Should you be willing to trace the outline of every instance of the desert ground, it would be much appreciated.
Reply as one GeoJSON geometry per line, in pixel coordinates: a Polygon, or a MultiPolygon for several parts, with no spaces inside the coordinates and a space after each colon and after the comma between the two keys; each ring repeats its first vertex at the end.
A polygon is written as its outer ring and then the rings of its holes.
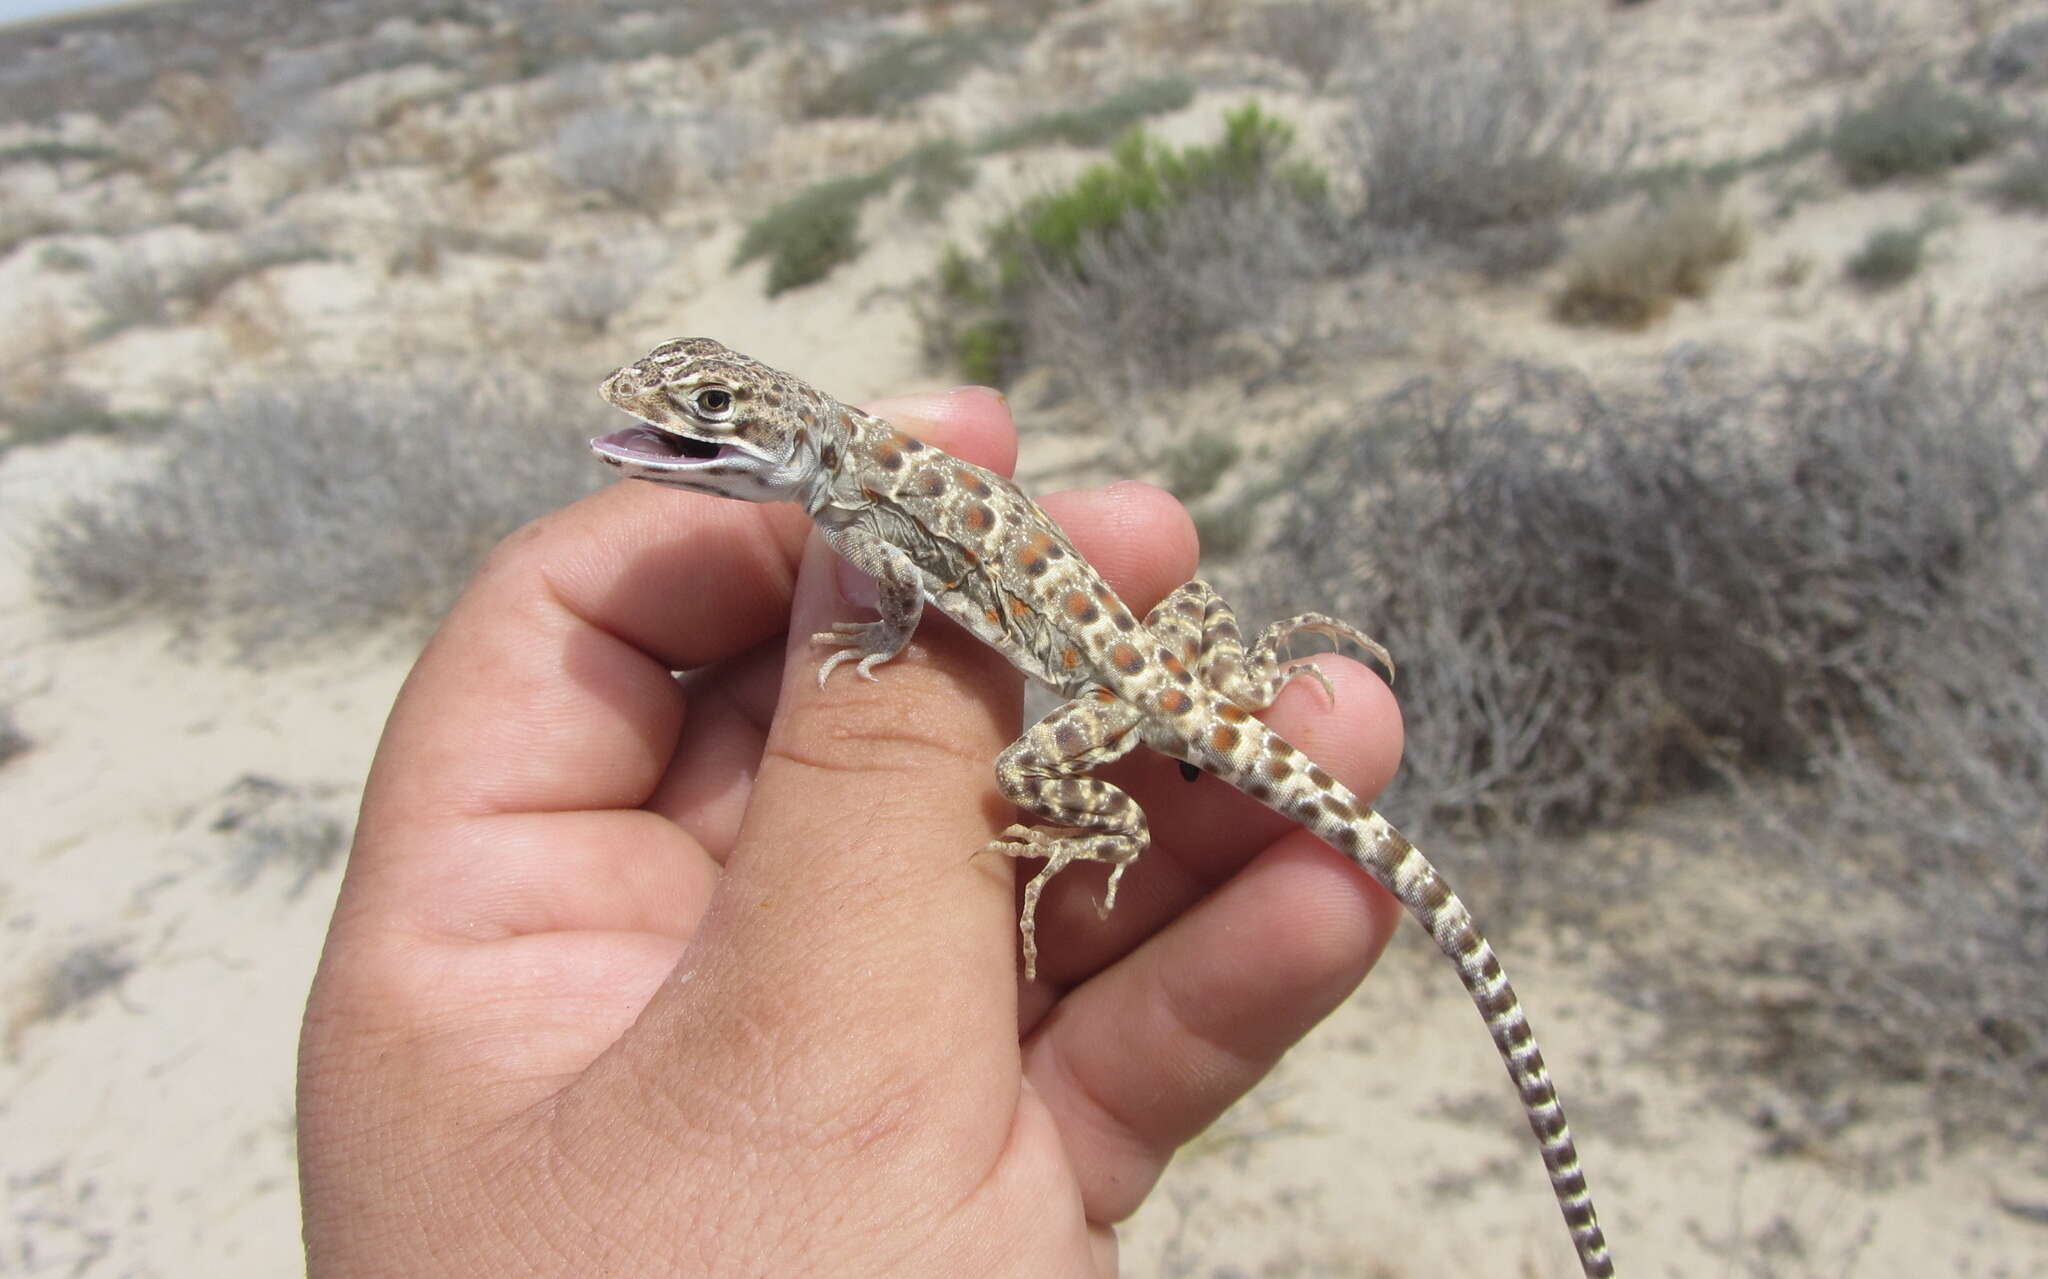
{"type": "MultiPolygon", "coordinates": [[[[993,379],[1017,405],[1027,489],[1146,477],[1190,501],[1216,578],[1266,616],[1313,607],[1360,617],[1401,653],[1412,766],[1383,799],[1473,899],[1533,1010],[1625,1273],[1648,1276],[2048,1276],[2048,1009],[2036,966],[2048,958],[2048,601],[2038,580],[2048,415],[2048,4],[2037,0],[1522,0],[1477,10],[1445,0],[1101,0],[1087,4],[731,4],[192,0],[0,30],[0,1222],[0,1276],[281,1275],[300,1269],[292,1062],[302,1007],[381,721],[433,619],[492,540],[605,481],[581,442],[609,425],[596,380],[667,336],[708,334],[849,399],[993,379]],[[1457,548],[1428,518],[1462,510],[1408,441],[1443,440],[1451,474],[1500,478],[1481,506],[1561,533],[1457,548]],[[1596,552],[1671,541],[1669,606],[1615,613],[1647,589],[1596,552]],[[1114,154],[1157,204],[1057,204],[1114,154]],[[1218,143],[1249,103],[1270,126],[1245,175],[1218,143]],[[1033,216],[1057,205],[1082,226],[1060,242],[1033,216]],[[304,483],[346,454],[344,492],[304,483]],[[517,467],[464,471],[485,445],[517,467]]],[[[1512,1094],[1453,974],[1410,928],[1355,997],[1176,1164],[1121,1236],[1134,1275],[1563,1276],[1577,1272],[1512,1094]]]]}

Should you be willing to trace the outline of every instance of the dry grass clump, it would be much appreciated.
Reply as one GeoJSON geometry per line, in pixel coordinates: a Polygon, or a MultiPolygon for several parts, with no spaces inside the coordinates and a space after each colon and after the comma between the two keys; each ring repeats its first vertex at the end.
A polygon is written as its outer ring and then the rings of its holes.
{"type": "Polygon", "coordinates": [[[78,944],[30,977],[0,1037],[0,1046],[10,1058],[18,1057],[23,1039],[30,1029],[63,1017],[109,993],[117,993],[138,966],[125,943],[114,939],[78,944]]]}
{"type": "Polygon", "coordinates": [[[1901,19],[1889,0],[1813,0],[1809,9],[1797,19],[1791,29],[1792,42],[1804,52],[1810,72],[1821,79],[1859,78],[1885,63],[1901,39],[1901,19]]]}
{"type": "Polygon", "coordinates": [[[1665,314],[1676,299],[1704,297],[1721,268],[1741,255],[1748,245],[1747,223],[1739,214],[1730,212],[1717,192],[1694,186],[1655,203],[1625,225],[1600,235],[1580,247],[1567,265],[1564,285],[1553,301],[1554,314],[1567,323],[1639,330],[1665,314]]]}
{"type": "Polygon", "coordinates": [[[318,877],[338,861],[349,840],[349,823],[332,810],[343,788],[310,786],[252,773],[238,778],[221,796],[221,806],[208,828],[228,843],[226,878],[235,891],[245,890],[272,869],[281,869],[289,880],[283,895],[294,900],[318,877]]]}
{"type": "Polygon", "coordinates": [[[1423,230],[1444,240],[1472,244],[1504,230],[1520,243],[1528,227],[1545,225],[1603,201],[1629,148],[1599,77],[1600,45],[1588,31],[1567,25],[1542,29],[1525,19],[1499,14],[1490,6],[1449,10],[1380,45],[1359,71],[1349,129],[1365,170],[1369,218],[1384,226],[1423,230]]]}
{"type": "Polygon", "coordinates": [[[1300,71],[1317,93],[1367,46],[1375,28],[1371,11],[1359,3],[1341,0],[1284,0],[1254,7],[1245,15],[1246,37],[1252,47],[1300,71]]]}
{"type": "MultiPolygon", "coordinates": [[[[1454,389],[1422,381],[1380,403],[1364,424],[1329,433],[1307,450],[1253,586],[1264,614],[1313,605],[1359,620],[1402,657],[1401,690],[1410,725],[1407,776],[1394,804],[1479,832],[1565,831],[1615,820],[1644,801],[1767,775],[1795,782],[1812,807],[1784,815],[1780,847],[1813,851],[1810,876],[1829,901],[1896,912],[1876,935],[1810,930],[1797,938],[1815,1051],[1882,1061],[1887,1075],[1966,1087],[1978,1117],[2011,1124],[2041,1115],[2048,1058],[2048,990],[2036,978],[2048,955],[2048,597],[2039,566],[2048,555],[2048,395],[2039,386],[2042,340],[2022,331],[1967,346],[1922,328],[1888,344],[1823,350],[1769,372],[1681,357],[1652,396],[1606,397],[1572,375],[1518,367],[1491,384],[1454,389]],[[1340,583],[1336,599],[1280,599],[1285,582],[1340,583]]],[[[1532,880],[1513,886],[1532,905],[1569,882],[1532,880]]]]}
{"type": "Polygon", "coordinates": [[[571,424],[587,412],[586,390],[539,384],[516,369],[454,377],[371,377],[279,383],[190,408],[165,436],[162,468],[147,477],[65,505],[44,523],[37,538],[34,571],[41,595],[85,623],[108,620],[131,608],[158,611],[197,629],[224,632],[251,649],[364,630],[395,619],[426,620],[447,605],[485,549],[521,523],[586,492],[600,479],[571,424]]]}

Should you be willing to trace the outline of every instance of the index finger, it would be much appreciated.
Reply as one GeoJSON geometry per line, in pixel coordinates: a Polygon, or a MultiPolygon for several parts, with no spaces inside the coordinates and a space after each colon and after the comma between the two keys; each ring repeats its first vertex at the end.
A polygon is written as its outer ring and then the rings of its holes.
{"type": "MultiPolygon", "coordinates": [[[[525,527],[494,551],[417,662],[392,712],[368,787],[364,814],[395,821],[518,813],[637,807],[652,791],[672,753],[685,713],[685,696],[670,674],[745,651],[786,628],[795,569],[810,523],[799,510],[661,490],[652,484],[624,482],[525,527]]],[[[1006,469],[1015,457],[1007,405],[994,393],[970,389],[876,406],[905,429],[983,464],[1006,469]]]]}

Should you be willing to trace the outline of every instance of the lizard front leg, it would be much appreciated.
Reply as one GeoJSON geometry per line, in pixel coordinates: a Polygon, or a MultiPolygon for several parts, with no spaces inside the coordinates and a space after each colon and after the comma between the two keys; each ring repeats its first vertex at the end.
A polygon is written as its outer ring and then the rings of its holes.
{"type": "Polygon", "coordinates": [[[837,622],[830,631],[812,634],[812,643],[840,647],[819,666],[818,683],[822,688],[832,671],[843,662],[857,661],[857,674],[874,681],[872,668],[895,657],[908,644],[925,607],[922,580],[916,564],[904,551],[862,527],[850,526],[826,532],[827,541],[840,555],[876,581],[879,619],[871,622],[837,622]]]}
{"type": "Polygon", "coordinates": [[[1035,913],[1042,890],[1054,875],[1076,860],[1103,861],[1112,866],[1100,911],[1105,915],[1113,907],[1121,874],[1149,845],[1149,830],[1144,814],[1127,793],[1109,783],[1083,774],[1121,758],[1141,742],[1142,715],[1138,708],[1100,687],[1053,710],[1002,753],[995,768],[999,790],[1014,804],[1053,823],[1049,826],[1011,825],[986,850],[1016,857],[1043,857],[1046,863],[1024,889],[1020,925],[1026,980],[1036,977],[1035,913]]]}

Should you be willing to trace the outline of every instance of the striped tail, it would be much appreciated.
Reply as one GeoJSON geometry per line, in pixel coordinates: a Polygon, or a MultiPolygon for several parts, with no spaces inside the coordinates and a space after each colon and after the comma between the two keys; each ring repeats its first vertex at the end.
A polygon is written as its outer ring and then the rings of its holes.
{"type": "Polygon", "coordinates": [[[1441,951],[1452,960],[1467,991],[1484,1018],[1537,1139],[1554,1192],[1587,1279],[1611,1279],[1615,1272],[1569,1126],[1530,1025],[1493,949],[1477,927],[1468,909],[1426,857],[1384,818],[1268,729],[1263,751],[1268,761],[1261,785],[1246,788],[1253,797],[1303,825],[1337,848],[1396,896],[1429,932],[1441,951]],[[1274,759],[1295,761],[1284,771],[1271,767],[1274,759]]]}

